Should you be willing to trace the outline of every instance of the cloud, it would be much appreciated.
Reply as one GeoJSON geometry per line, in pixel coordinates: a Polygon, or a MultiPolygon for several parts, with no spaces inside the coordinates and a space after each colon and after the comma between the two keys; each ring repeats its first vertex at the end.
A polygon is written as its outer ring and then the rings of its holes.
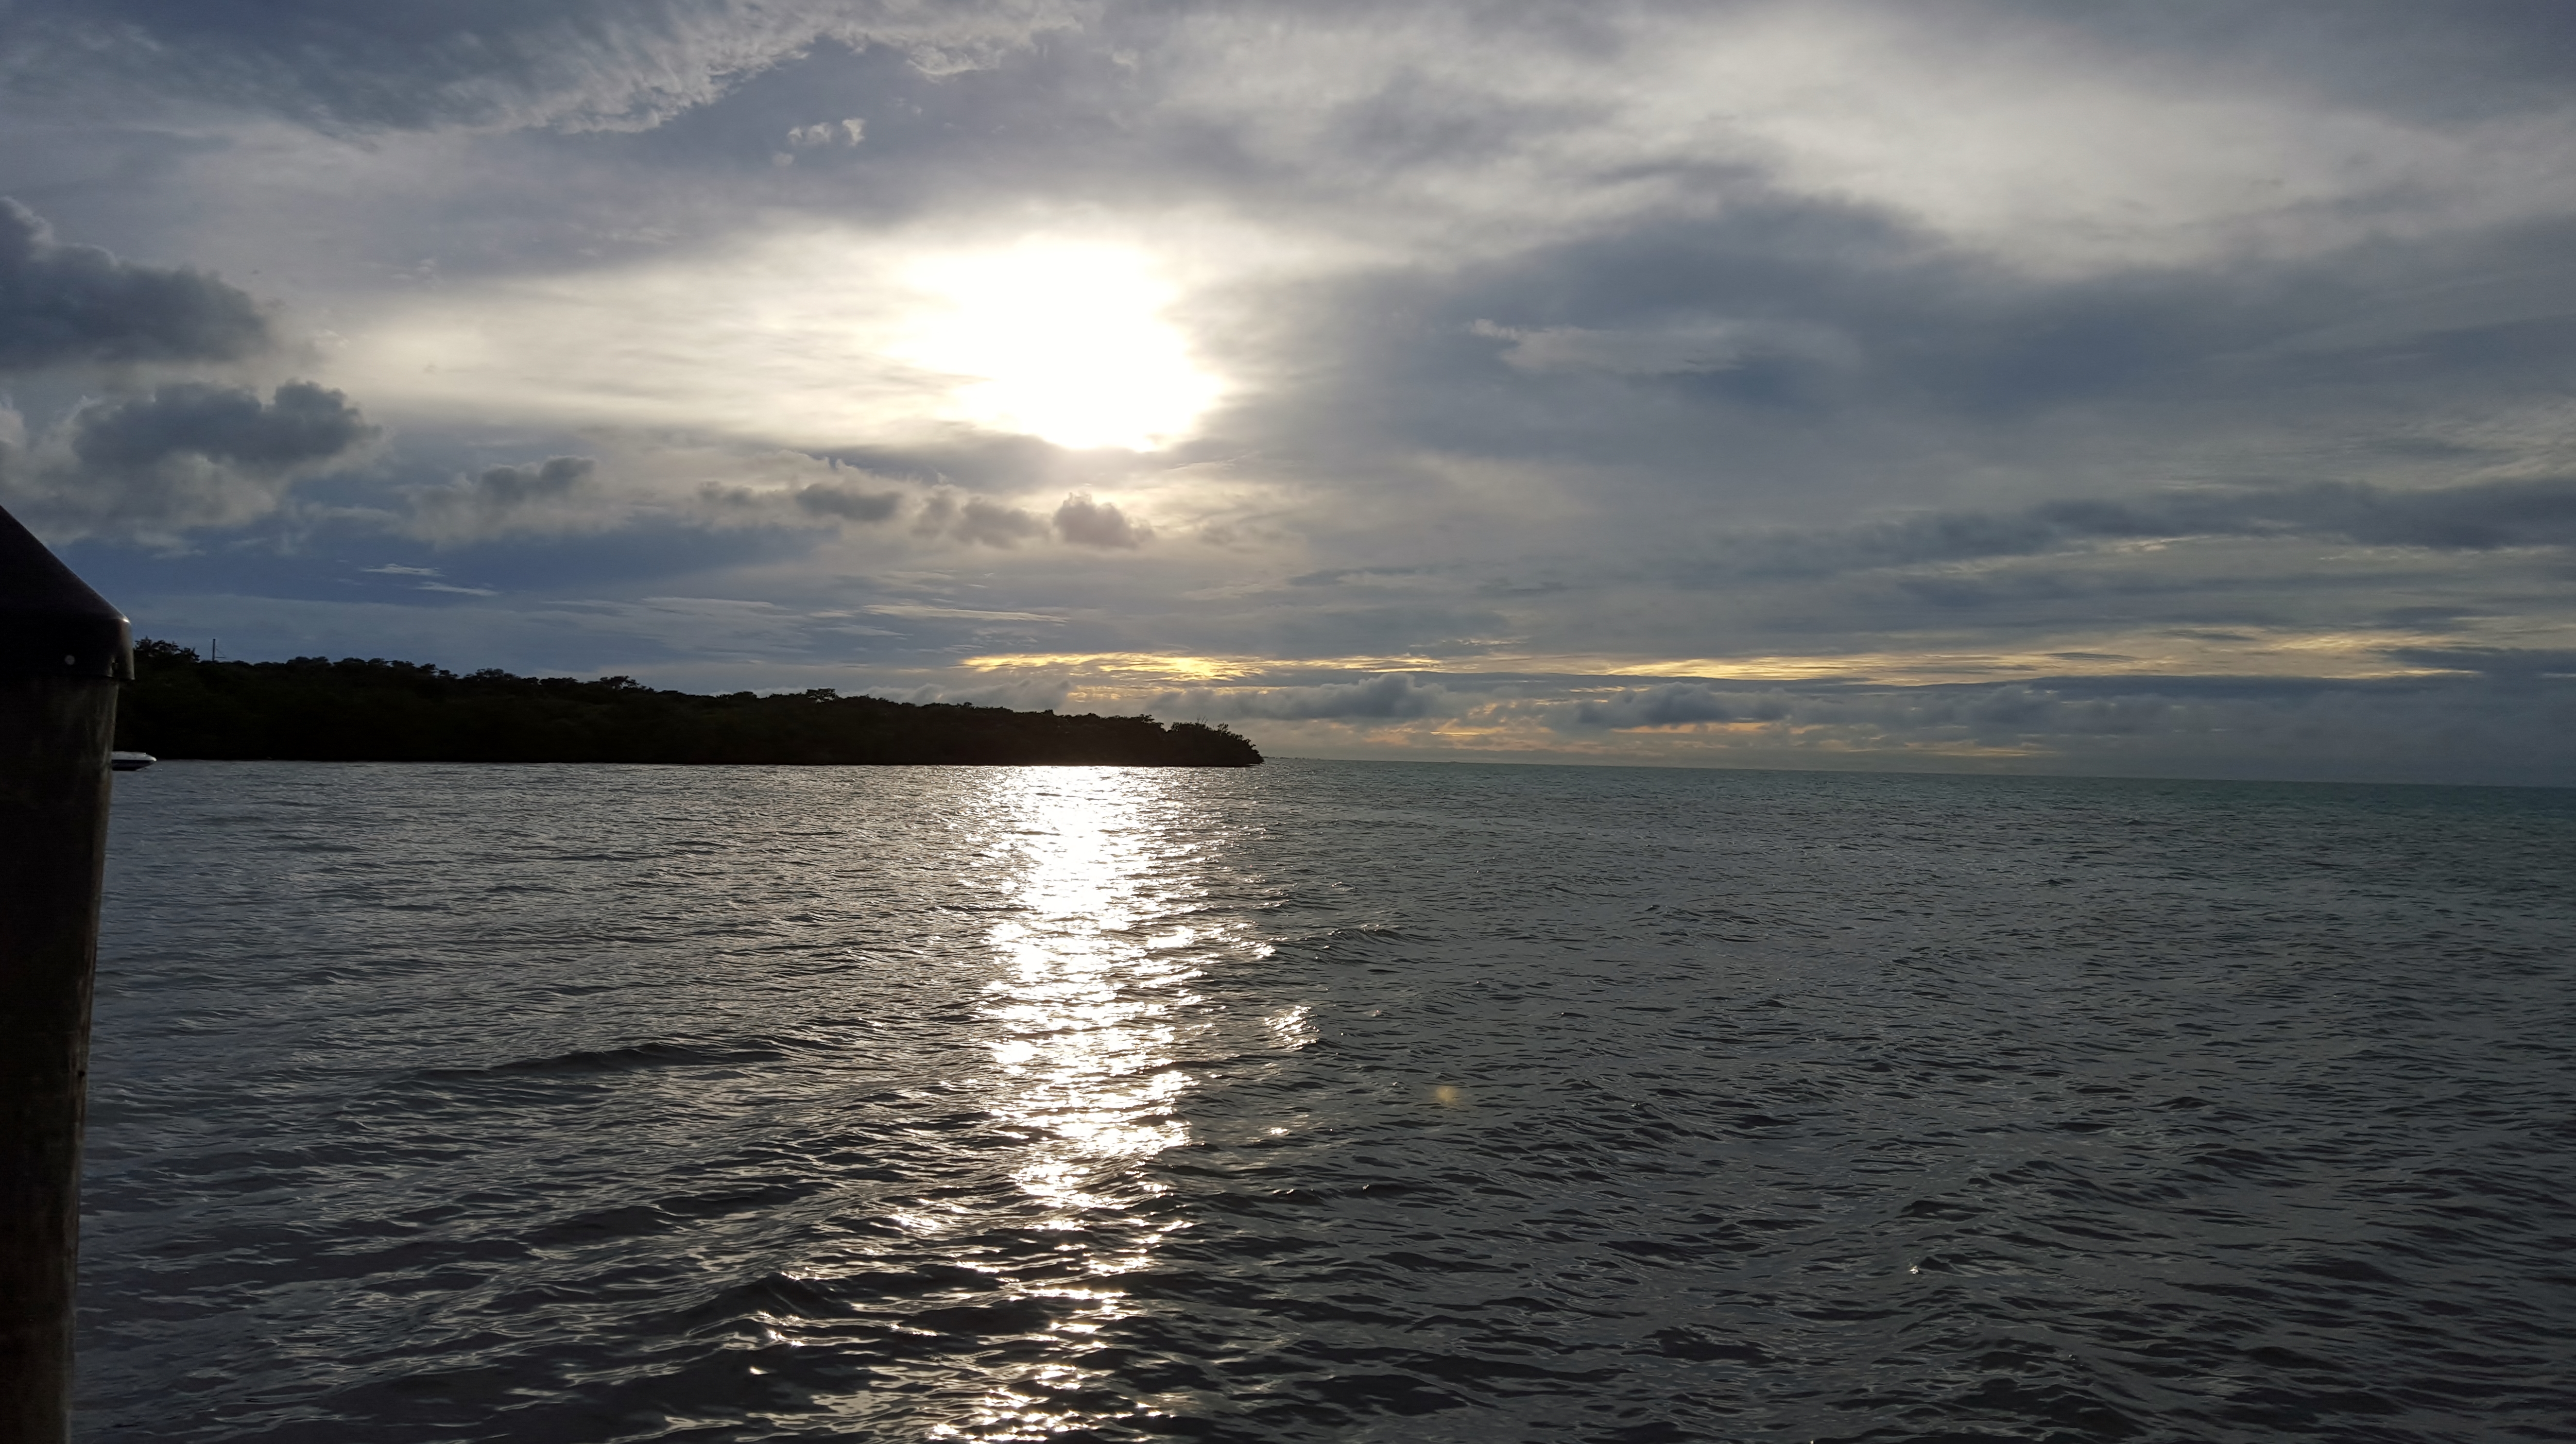
{"type": "Polygon", "coordinates": [[[789,146],[800,149],[829,146],[857,146],[863,142],[866,122],[859,118],[846,118],[835,123],[818,123],[791,128],[787,137],[789,146]]]}
{"type": "Polygon", "coordinates": [[[272,512],[295,481],[356,459],[380,434],[340,392],[300,381],[280,385],[265,404],[248,388],[188,382],[167,384],[136,396],[82,406],[33,449],[0,448],[0,480],[40,523],[60,533],[166,540],[198,528],[237,525],[272,512]]]}
{"type": "Polygon", "coordinates": [[[2524,678],[2547,677],[2576,679],[2576,648],[2432,647],[2400,647],[2390,649],[2389,656],[2412,665],[2480,673],[2499,678],[2524,678]]]}
{"type": "MultiPolygon", "coordinates": [[[[2181,756],[2198,756],[2204,767],[2233,751],[2253,775],[2333,775],[2338,768],[2362,774],[2394,762],[2404,733],[2440,717],[2442,727],[2525,732],[2533,718],[2476,716],[2499,697],[2496,687],[2467,679],[2417,678],[2378,681],[2071,676],[2026,682],[1908,686],[1739,686],[1693,683],[1625,690],[1611,697],[1498,704],[1495,718],[1530,718],[1566,734],[1595,729],[1641,732],[1725,723],[1725,733],[1696,732],[1687,740],[1712,762],[1729,756],[1916,752],[1972,767],[2028,762],[2155,771],[2181,756]],[[2301,770],[2300,748],[2315,748],[2318,770],[2301,770]]],[[[2479,769],[2462,756],[2426,770],[2469,776],[2479,769]]],[[[2555,743],[2538,750],[2562,764],[2576,760],[2576,751],[2555,743]]],[[[2576,700],[2574,690],[2557,697],[2549,710],[2567,713],[2576,700]]]]}
{"type": "Polygon", "coordinates": [[[2205,537],[2321,538],[2371,545],[2465,551],[2576,546],[2576,476],[2498,480],[2443,487],[2399,489],[2354,482],[2314,482],[2289,485],[2175,488],[2130,499],[2063,499],[2012,511],[1942,511],[1838,527],[1754,530],[1720,534],[1707,548],[1699,565],[1737,574],[1792,576],[2032,555],[2099,544],[2205,537]]]}
{"type": "MultiPolygon", "coordinates": [[[[2414,237],[2560,211],[2570,197],[2563,73],[2554,96],[2511,51],[2544,45],[2510,6],[2445,27],[2456,98],[2479,88],[2465,76],[2521,68],[2525,82],[2498,105],[2385,104],[2389,92],[2431,90],[2386,63],[2420,28],[2380,14],[2353,26],[2361,46],[2252,46],[2194,6],[2170,45],[2137,44],[2144,6],[2050,7],[1973,1],[1934,8],[1886,3],[1598,7],[1572,28],[1551,10],[1419,5],[1319,10],[1288,28],[1259,6],[1202,6],[1166,29],[1157,59],[1170,84],[1165,116],[1192,121],[1259,168],[1359,198],[1401,192],[1408,203],[1352,219],[1378,232],[1438,233],[1478,251],[1524,244],[1537,232],[1602,231],[1656,212],[1722,209],[1753,179],[1775,191],[1865,207],[2033,274],[2068,275],[2330,250],[2375,236],[2414,237]],[[2356,60],[2391,72],[2377,89],[2351,82],[2356,60]]],[[[2298,33],[2324,28],[2315,9],[2301,8],[2298,33]]]]}
{"type": "Polygon", "coordinates": [[[1650,329],[1610,330],[1565,326],[1518,330],[1480,319],[1469,328],[1472,335],[1511,342],[1499,355],[1506,365],[1528,374],[1596,372],[1643,376],[1731,371],[1767,357],[1849,364],[1857,359],[1851,342],[1824,327],[1795,321],[1682,318],[1650,329]]]}
{"type": "MultiPolygon", "coordinates": [[[[748,627],[729,685],[849,685],[800,670],[845,665],[886,686],[946,688],[976,633],[1034,635],[989,651],[1224,660],[1226,669],[1059,667],[1083,706],[1121,687],[1307,744],[1723,763],[2200,766],[2234,746],[2297,762],[2296,735],[2523,738],[2472,704],[2540,717],[2573,640],[2576,269],[2575,64],[2530,7],[2044,5],[2025,0],[1654,3],[1555,11],[1409,0],[1373,7],[1103,2],[1029,47],[1051,10],[808,0],[536,0],[336,9],[320,0],[17,0],[0,31],[69,57],[50,80],[12,50],[0,188],[41,186],[80,237],[249,279],[331,326],[314,374],[402,427],[400,454],[294,498],[298,562],[241,537],[187,564],[249,596],[355,581],[424,610],[532,617],[556,601],[718,587],[809,621],[713,613],[688,630],[638,612],[614,666],[708,667],[748,627]],[[1178,424],[1092,429],[1141,374],[1115,355],[1175,358],[1220,385],[1178,424]],[[2378,678],[2441,667],[2455,688],[2225,693],[2148,673],[2378,678]],[[355,577],[319,558],[374,556],[404,526],[438,539],[444,578],[355,577]],[[991,46],[912,47],[951,20],[991,46]],[[597,457],[587,478],[546,477],[555,452],[597,457]],[[500,590],[488,600],[409,590],[413,580],[500,590]],[[2107,692],[2056,672],[2130,673],[2107,692]]],[[[47,420],[71,398],[21,382],[47,420]]]]}
{"type": "Polygon", "coordinates": [[[794,491],[796,505],[809,514],[846,521],[877,523],[891,519],[901,507],[904,495],[898,491],[870,492],[839,483],[813,483],[794,491]]]}
{"type": "MultiPolygon", "coordinates": [[[[609,538],[646,529],[708,535],[749,530],[804,536],[815,544],[868,542],[871,529],[885,528],[874,541],[952,544],[1008,550],[1045,538],[1065,524],[1006,501],[945,485],[924,488],[838,466],[824,479],[827,462],[790,450],[691,444],[673,439],[602,434],[607,460],[565,454],[540,462],[492,466],[436,484],[402,489],[409,534],[448,545],[530,536],[609,538]]],[[[1093,545],[1115,545],[1123,527],[1131,545],[1152,535],[1142,522],[1097,505],[1087,518],[1077,506],[1067,517],[1077,534],[1093,545]]]]}
{"type": "Polygon", "coordinates": [[[1624,690],[1610,698],[1586,699],[1576,707],[1575,719],[1580,725],[1618,729],[1655,728],[1728,721],[1738,716],[1737,710],[1705,684],[1676,683],[1648,689],[1624,690]]]}
{"type": "Polygon", "coordinates": [[[1060,678],[1022,677],[1001,680],[981,679],[962,684],[951,682],[882,686],[869,689],[868,695],[917,704],[948,703],[1006,707],[1016,710],[1074,710],[1068,706],[1071,690],[1060,678]]]}
{"type": "Polygon", "coordinates": [[[91,363],[232,361],[264,350],[272,340],[266,316],[252,297],[212,276],[188,269],[161,269],[125,262],[99,248],[57,243],[48,224],[17,201],[0,196],[0,370],[91,363]]]}
{"type": "Polygon", "coordinates": [[[872,614],[919,620],[1062,623],[1064,617],[1033,612],[962,608],[942,605],[890,603],[871,605],[863,609],[872,614]]]}
{"type": "Polygon", "coordinates": [[[559,455],[539,463],[491,466],[471,476],[459,476],[446,485],[417,489],[412,495],[411,533],[425,539],[445,543],[486,540],[513,532],[561,530],[593,520],[593,510],[585,506],[597,468],[594,458],[559,455]]]}
{"type": "Polygon", "coordinates": [[[555,274],[464,277],[350,309],[334,372],[375,399],[446,417],[692,429],[841,457],[975,450],[975,438],[1031,437],[1043,449],[1147,451],[1187,441],[1224,390],[1167,314],[1179,298],[1167,271],[1258,266],[1259,246],[1226,243],[1214,222],[1120,217],[1115,223],[997,216],[979,225],[742,224],[720,240],[626,252],[617,262],[565,264],[555,274]]]}
{"type": "Polygon", "coordinates": [[[2564,547],[2576,544],[2576,476],[2503,480],[2407,491],[2351,482],[2323,482],[2255,489],[2176,491],[2137,502],[2060,502],[2037,508],[2032,515],[2070,533],[2114,537],[2304,534],[2338,537],[2365,544],[2483,551],[2509,547],[2564,547]]]}
{"type": "Polygon", "coordinates": [[[1096,503],[1087,493],[1068,496],[1053,515],[1053,526],[1065,542],[1089,547],[1133,549],[1153,536],[1152,528],[1142,520],[1129,518],[1114,504],[1096,503]]]}
{"type": "Polygon", "coordinates": [[[1315,720],[1322,719],[1404,719],[1432,717],[1449,709],[1450,697],[1441,682],[1409,674],[1387,673],[1360,682],[1266,688],[1198,688],[1164,693],[1155,699],[1154,708],[1163,715],[1235,719],[1315,720]]]}
{"type": "Polygon", "coordinates": [[[340,129],[553,125],[567,129],[644,129],[701,104],[822,40],[896,49],[925,74],[947,74],[980,67],[1070,23],[1070,7],[1048,0],[964,0],[927,7],[894,0],[522,0],[420,7],[343,5],[323,0],[22,0],[9,10],[0,78],[12,91],[54,94],[122,82],[141,91],[205,98],[340,129]]]}
{"type": "Polygon", "coordinates": [[[948,534],[960,541],[1009,548],[1021,540],[1043,535],[1046,525],[1030,512],[988,499],[978,497],[968,499],[958,510],[948,529],[948,534]]]}
{"type": "Polygon", "coordinates": [[[951,489],[941,487],[926,499],[913,526],[914,535],[926,539],[944,537],[955,541],[1007,549],[1046,533],[1047,523],[1026,510],[980,496],[961,497],[951,489]]]}
{"type": "Polygon", "coordinates": [[[836,533],[851,525],[874,527],[901,518],[919,493],[898,478],[843,466],[838,460],[788,448],[678,442],[665,435],[618,438],[619,502],[626,511],[728,528],[757,527],[836,533]]]}
{"type": "Polygon", "coordinates": [[[1213,687],[1163,693],[1152,702],[1158,716],[1244,719],[1256,743],[1275,756],[1439,757],[1721,766],[2571,785],[2576,782],[2576,677],[2556,670],[2571,654],[2498,663],[2490,676],[2437,675],[2372,680],[2071,676],[2003,683],[1908,685],[1678,683],[1586,696],[1597,678],[1445,677],[1396,693],[1387,678],[1321,687],[1213,687]],[[1403,707],[1365,706],[1355,689],[1374,687],[1408,699],[1403,707]]]}

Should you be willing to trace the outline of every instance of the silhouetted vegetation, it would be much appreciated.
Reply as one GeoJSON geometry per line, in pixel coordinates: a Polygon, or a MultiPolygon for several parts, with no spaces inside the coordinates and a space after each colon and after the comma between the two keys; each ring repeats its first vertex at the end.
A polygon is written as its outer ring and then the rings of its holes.
{"type": "Polygon", "coordinates": [[[417,761],[756,764],[1092,764],[1166,766],[1248,766],[1263,760],[1249,741],[1223,726],[1159,723],[1145,716],[1058,715],[961,704],[909,704],[818,690],[793,695],[702,695],[656,690],[621,676],[595,680],[520,677],[493,668],[461,676],[436,667],[399,661],[309,658],[270,663],[208,662],[186,647],[147,639],[136,644],[137,678],[120,699],[117,746],[168,758],[417,761]]]}

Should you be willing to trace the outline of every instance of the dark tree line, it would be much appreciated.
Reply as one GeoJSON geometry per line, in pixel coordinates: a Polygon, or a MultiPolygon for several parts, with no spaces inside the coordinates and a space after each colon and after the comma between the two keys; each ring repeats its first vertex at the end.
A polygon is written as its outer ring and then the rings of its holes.
{"type": "Polygon", "coordinates": [[[1055,715],[962,704],[909,704],[818,690],[788,695],[703,695],[657,690],[620,676],[596,680],[521,677],[492,668],[462,676],[433,666],[380,659],[299,658],[280,663],[209,662],[173,643],[146,640],[136,643],[137,677],[119,700],[117,746],[170,758],[406,761],[829,764],[1091,764],[1165,766],[1249,766],[1263,761],[1251,743],[1225,726],[1157,722],[1146,716],[1055,715]]]}

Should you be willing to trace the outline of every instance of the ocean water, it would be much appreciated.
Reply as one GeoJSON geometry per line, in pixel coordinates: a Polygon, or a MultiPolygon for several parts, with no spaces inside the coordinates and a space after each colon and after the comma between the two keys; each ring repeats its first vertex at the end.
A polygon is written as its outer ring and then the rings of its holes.
{"type": "Polygon", "coordinates": [[[1408,1440],[2471,1440],[2576,1438],[2576,792],[1375,764],[1281,761],[1256,770],[730,769],[171,763],[119,779],[102,952],[84,1242],[80,1438],[96,1441],[1408,1440]]]}

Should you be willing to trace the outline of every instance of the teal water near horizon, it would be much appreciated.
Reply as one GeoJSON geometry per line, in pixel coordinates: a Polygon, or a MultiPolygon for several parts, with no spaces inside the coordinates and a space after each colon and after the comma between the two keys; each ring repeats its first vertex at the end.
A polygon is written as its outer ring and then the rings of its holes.
{"type": "Polygon", "coordinates": [[[1218,1440],[2472,1440],[2576,1434],[2576,791],[1328,762],[1281,759],[1259,769],[711,768],[175,763],[119,778],[101,966],[85,1223],[79,1438],[98,1441],[1218,1440]]]}

